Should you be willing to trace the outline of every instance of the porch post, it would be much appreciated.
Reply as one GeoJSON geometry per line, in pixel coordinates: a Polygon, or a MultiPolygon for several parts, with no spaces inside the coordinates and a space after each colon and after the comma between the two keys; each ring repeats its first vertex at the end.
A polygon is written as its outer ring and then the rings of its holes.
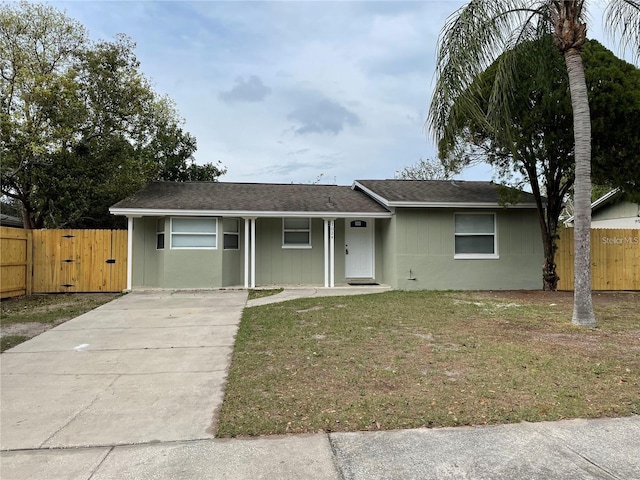
{"type": "Polygon", "coordinates": [[[329,219],[323,219],[324,231],[324,287],[327,288],[329,287],[329,277],[330,273],[329,262],[329,219]]]}
{"type": "Polygon", "coordinates": [[[244,219],[245,224],[244,233],[244,288],[247,289],[249,288],[249,244],[250,240],[249,217],[244,219]]]}
{"type": "Polygon", "coordinates": [[[333,288],[335,287],[335,219],[331,219],[330,222],[330,258],[329,262],[330,272],[330,287],[333,288]]]}
{"type": "Polygon", "coordinates": [[[127,291],[132,291],[132,280],[133,258],[133,217],[127,217],[128,230],[127,243],[127,291]]]}
{"type": "Polygon", "coordinates": [[[252,240],[251,245],[251,288],[255,288],[256,284],[256,269],[255,265],[256,247],[256,217],[251,218],[251,236],[252,240]]]}

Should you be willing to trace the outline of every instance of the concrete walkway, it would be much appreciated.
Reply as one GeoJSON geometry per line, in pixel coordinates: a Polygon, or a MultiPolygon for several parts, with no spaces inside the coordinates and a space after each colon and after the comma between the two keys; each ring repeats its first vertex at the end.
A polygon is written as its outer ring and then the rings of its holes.
{"type": "Polygon", "coordinates": [[[382,285],[376,286],[362,285],[364,286],[355,286],[330,288],[318,287],[314,288],[304,287],[287,287],[281,292],[277,294],[256,299],[247,301],[247,306],[250,307],[282,302],[296,299],[335,296],[339,296],[358,295],[380,293],[391,291],[391,287],[382,285]]]}
{"type": "MultiPolygon", "coordinates": [[[[246,297],[245,291],[151,292],[129,294],[49,331],[1,355],[0,479],[45,479],[112,480],[129,479],[469,479],[640,479],[640,417],[475,427],[304,435],[247,439],[213,439],[212,428],[222,396],[234,338],[246,297]]],[[[288,289],[282,294],[248,302],[252,305],[293,298],[320,296],[326,289],[288,289]]],[[[347,292],[372,293],[375,287],[358,287],[347,292]]]]}

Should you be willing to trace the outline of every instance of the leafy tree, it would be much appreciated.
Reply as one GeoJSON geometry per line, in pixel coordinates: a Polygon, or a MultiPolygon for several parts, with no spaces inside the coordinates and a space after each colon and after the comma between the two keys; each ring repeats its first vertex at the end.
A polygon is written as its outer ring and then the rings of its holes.
{"type": "Polygon", "coordinates": [[[19,202],[22,206],[24,225],[28,228],[57,227],[94,228],[120,226],[122,220],[109,215],[108,206],[155,179],[174,180],[215,180],[226,171],[218,164],[197,165],[193,157],[196,147],[195,138],[182,130],[182,122],[170,100],[157,95],[140,71],[134,43],[123,34],[112,41],[90,42],[83,26],[51,6],[23,2],[0,5],[0,116],[1,194],[19,202]]]}
{"type": "MultiPolygon", "coordinates": [[[[580,0],[471,0],[449,18],[443,29],[439,40],[435,87],[430,107],[429,126],[438,141],[448,141],[464,116],[472,116],[484,121],[495,131],[510,128],[509,96],[519,88],[514,80],[517,45],[549,35],[564,59],[568,75],[573,117],[575,171],[574,190],[575,224],[574,228],[575,242],[574,267],[575,275],[573,323],[584,326],[596,326],[592,303],[590,259],[591,131],[589,104],[581,51],[586,39],[586,1],[580,0]],[[500,55],[497,78],[491,95],[487,117],[468,92],[470,84],[500,55]]],[[[605,14],[607,27],[615,33],[620,34],[624,45],[631,47],[636,60],[640,59],[640,5],[637,0],[608,0],[605,14]]],[[[526,54],[536,55],[533,50],[525,50],[526,54]]]]}
{"type": "Polygon", "coordinates": [[[640,68],[619,59],[596,41],[591,40],[584,45],[583,54],[591,115],[593,152],[592,153],[592,178],[594,185],[605,187],[598,190],[603,193],[614,188],[620,188],[628,198],[640,199],[640,129],[640,68]]]}
{"type": "MultiPolygon", "coordinates": [[[[519,88],[509,97],[510,127],[495,131],[485,122],[479,122],[473,117],[466,117],[456,124],[459,129],[449,143],[441,142],[440,153],[446,164],[458,168],[480,161],[488,161],[497,169],[503,179],[508,180],[515,173],[520,182],[529,184],[535,197],[538,209],[545,259],[543,266],[543,290],[556,290],[558,279],[555,268],[555,242],[559,220],[567,194],[572,192],[574,163],[572,117],[567,75],[562,57],[553,46],[551,36],[546,36],[532,45],[528,42],[515,47],[522,52],[515,59],[515,80],[519,88]],[[527,55],[523,50],[536,51],[538,56],[527,55]]],[[[593,161],[602,176],[616,182],[620,171],[626,168],[625,185],[630,185],[640,174],[636,167],[640,150],[640,131],[623,120],[621,113],[630,119],[640,116],[640,70],[616,57],[595,40],[585,42],[583,50],[584,63],[592,115],[594,119],[592,131],[593,161]],[[634,150],[626,147],[631,144],[639,147],[634,150]],[[611,90],[616,91],[616,98],[611,98],[611,90]],[[600,75],[603,70],[607,72],[606,76],[600,75]]],[[[470,95],[488,116],[489,100],[498,74],[499,60],[476,78],[470,88],[470,95]]]]}
{"type": "Polygon", "coordinates": [[[459,173],[459,169],[457,165],[452,163],[445,165],[437,159],[421,159],[413,165],[406,166],[395,173],[395,178],[406,180],[447,180],[452,178],[457,173],[459,173]]]}

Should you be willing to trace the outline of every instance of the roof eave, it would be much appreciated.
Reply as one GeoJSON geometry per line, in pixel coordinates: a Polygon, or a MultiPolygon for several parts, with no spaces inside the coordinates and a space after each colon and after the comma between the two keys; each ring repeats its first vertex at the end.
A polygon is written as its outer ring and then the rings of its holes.
{"type": "Polygon", "coordinates": [[[386,207],[390,207],[390,203],[387,199],[368,188],[364,186],[360,183],[355,180],[351,188],[354,190],[357,188],[370,197],[382,205],[386,207]]]}
{"type": "Polygon", "coordinates": [[[372,212],[362,211],[346,212],[324,211],[251,211],[209,210],[179,209],[160,209],[138,208],[110,208],[110,213],[114,215],[121,215],[129,217],[156,216],[207,216],[230,217],[260,218],[287,217],[331,218],[367,217],[372,218],[391,218],[392,212],[372,212]]]}
{"type": "Polygon", "coordinates": [[[591,204],[591,211],[597,210],[600,206],[604,206],[616,197],[620,192],[620,188],[615,188],[596,200],[591,204]]]}
{"type": "Polygon", "coordinates": [[[404,201],[391,201],[387,203],[389,207],[422,208],[492,208],[515,208],[526,209],[537,208],[536,203],[523,203],[502,205],[494,202],[426,202],[404,201]]]}
{"type": "MultiPolygon", "coordinates": [[[[613,198],[617,196],[620,192],[620,188],[615,188],[599,198],[594,201],[591,205],[591,210],[592,212],[605,205],[613,198]]],[[[574,221],[574,215],[573,215],[563,222],[566,226],[574,221]]]]}

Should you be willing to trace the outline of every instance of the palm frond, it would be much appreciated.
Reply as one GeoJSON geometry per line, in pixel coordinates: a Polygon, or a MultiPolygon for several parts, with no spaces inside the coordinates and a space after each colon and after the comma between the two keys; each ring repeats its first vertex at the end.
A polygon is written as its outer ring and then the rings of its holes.
{"type": "Polygon", "coordinates": [[[610,0],[604,14],[605,26],[609,32],[618,38],[622,50],[630,49],[636,63],[640,62],[640,0],[610,0]]]}
{"type": "Polygon", "coordinates": [[[546,10],[551,2],[547,0],[505,0],[498,2],[490,0],[472,0],[448,18],[439,38],[437,50],[436,82],[426,125],[439,145],[453,144],[455,132],[459,130],[460,124],[466,117],[471,116],[481,123],[490,118],[504,120],[507,116],[504,109],[508,103],[508,92],[514,88],[512,58],[505,56],[500,75],[500,82],[496,82],[496,89],[491,93],[494,113],[488,117],[477,102],[477,91],[472,90],[473,81],[504,52],[525,41],[532,40],[548,30],[548,26],[544,26],[546,10]]]}

